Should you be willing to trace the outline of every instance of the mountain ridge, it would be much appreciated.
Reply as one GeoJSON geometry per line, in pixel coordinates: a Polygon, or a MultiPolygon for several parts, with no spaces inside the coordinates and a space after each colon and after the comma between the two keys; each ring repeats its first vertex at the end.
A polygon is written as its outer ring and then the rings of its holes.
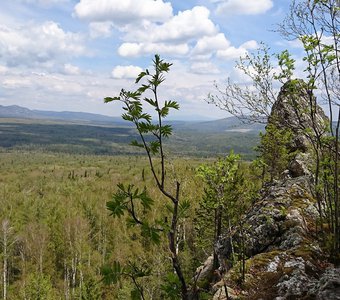
{"type": "MultiPolygon", "coordinates": [[[[128,127],[129,123],[121,119],[121,117],[115,117],[98,114],[82,112],[62,111],[53,111],[33,110],[17,105],[6,106],[0,105],[0,118],[12,118],[35,119],[76,122],[95,123],[95,125],[101,124],[124,125],[128,127]]],[[[212,120],[195,120],[197,121],[189,120],[168,120],[165,122],[172,125],[176,131],[180,131],[214,133],[218,132],[221,133],[226,131],[243,133],[248,132],[258,132],[264,130],[264,124],[244,124],[236,117],[227,117],[227,118],[212,120]]]]}

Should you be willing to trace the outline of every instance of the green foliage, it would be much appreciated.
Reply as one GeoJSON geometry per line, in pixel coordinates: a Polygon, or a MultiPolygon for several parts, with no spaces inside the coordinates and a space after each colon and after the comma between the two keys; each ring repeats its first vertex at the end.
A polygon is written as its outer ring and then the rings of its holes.
{"type": "Polygon", "coordinates": [[[135,82],[138,83],[142,80],[146,80],[147,84],[142,84],[136,91],[132,92],[122,89],[118,97],[108,97],[104,98],[104,102],[119,101],[123,103],[125,112],[121,116],[125,120],[133,123],[139,133],[141,141],[133,141],[131,145],[143,148],[148,152],[146,153],[154,155],[158,154],[162,146],[162,138],[168,138],[172,133],[172,126],[162,124],[162,119],[168,116],[170,109],[179,109],[179,104],[174,100],[165,101],[163,106],[159,101],[157,93],[157,89],[159,86],[165,79],[164,73],[168,72],[172,64],[164,62],[159,55],[155,55],[155,59],[153,60],[155,71],[153,75],[147,70],[140,73],[135,82]],[[143,104],[147,104],[157,112],[158,118],[154,124],[152,121],[152,116],[149,114],[144,112],[143,104]],[[142,98],[142,94],[150,90],[155,98],[146,97],[142,98]],[[150,142],[146,141],[146,134],[154,137],[150,142]]]}
{"type": "MultiPolygon", "coordinates": [[[[142,218],[134,201],[139,198],[145,213],[150,210],[153,202],[147,195],[145,190],[140,194],[137,189],[133,192],[133,185],[129,185],[126,189],[122,184],[118,186],[118,192],[113,196],[113,200],[109,202],[107,206],[113,216],[122,216],[126,210],[129,215],[128,225],[139,225],[141,229],[141,235],[144,239],[146,246],[148,240],[155,244],[160,244],[161,238],[159,233],[165,230],[167,234],[169,249],[171,253],[172,267],[178,277],[181,285],[181,293],[183,300],[188,299],[188,292],[185,279],[182,270],[177,251],[177,239],[179,218],[188,208],[187,204],[180,206],[180,184],[177,180],[175,183],[175,192],[169,190],[166,185],[168,177],[166,170],[164,147],[164,140],[172,135],[172,126],[168,124],[163,124],[163,119],[168,116],[170,109],[179,109],[178,103],[174,101],[165,101],[161,103],[158,96],[158,87],[165,79],[165,75],[169,70],[172,64],[164,62],[159,55],[155,55],[153,62],[154,68],[154,72],[150,73],[148,69],[140,73],[135,82],[139,84],[142,79],[145,82],[134,92],[125,91],[123,88],[118,96],[105,98],[104,102],[118,101],[122,102],[124,112],[122,118],[127,121],[133,123],[139,135],[139,141],[132,142],[133,145],[144,149],[148,158],[150,169],[159,191],[170,202],[171,206],[169,217],[171,220],[169,225],[160,221],[154,222],[164,226],[157,228],[149,222],[148,218],[142,218]],[[154,122],[151,115],[145,112],[144,105],[147,105],[156,112],[156,117],[154,122]],[[152,93],[153,98],[141,96],[146,92],[152,93]],[[156,166],[157,162],[160,165],[158,171],[156,166]]],[[[131,276],[135,287],[138,290],[132,292],[131,297],[136,298],[139,291],[141,297],[144,299],[142,287],[139,285],[134,276],[131,276]]],[[[165,204],[165,208],[170,206],[165,204]]]]}
{"type": "Polygon", "coordinates": [[[81,300],[98,300],[102,299],[102,295],[101,288],[103,288],[99,285],[100,284],[93,279],[91,278],[84,282],[84,284],[82,292],[81,300]]]}
{"type": "Polygon", "coordinates": [[[288,146],[292,140],[292,133],[290,130],[277,128],[274,124],[268,124],[266,128],[265,134],[260,134],[261,139],[261,143],[257,148],[259,155],[259,159],[255,162],[260,168],[264,168],[265,171],[269,173],[270,181],[274,179],[278,179],[280,175],[287,167],[289,162],[296,153],[294,152],[290,152],[288,146]]]}
{"type": "Polygon", "coordinates": [[[50,279],[46,276],[45,276],[41,274],[33,273],[28,276],[26,285],[25,286],[24,291],[25,299],[34,300],[51,300],[56,299],[52,286],[50,279]]]}
{"type": "MultiPolygon", "coordinates": [[[[214,244],[222,233],[230,231],[232,226],[238,224],[241,217],[248,208],[251,199],[253,186],[250,182],[246,180],[240,165],[240,156],[231,152],[228,156],[219,159],[211,165],[202,165],[197,170],[197,174],[203,179],[205,187],[204,196],[200,201],[196,213],[196,219],[195,226],[197,234],[197,241],[199,246],[209,253],[214,252],[214,244]]],[[[215,264],[217,258],[214,258],[215,264]]]]}
{"type": "Polygon", "coordinates": [[[180,283],[177,276],[173,273],[168,273],[166,276],[165,282],[160,287],[163,292],[162,297],[164,297],[164,299],[176,300],[180,299],[180,291],[181,291],[180,287],[180,283]]]}
{"type": "MultiPolygon", "coordinates": [[[[119,218],[111,218],[105,204],[116,191],[115,186],[123,181],[126,190],[128,182],[137,181],[133,189],[139,188],[138,194],[143,193],[144,185],[152,187],[148,190],[148,196],[154,200],[153,209],[146,212],[148,224],[166,230],[164,223],[164,200],[153,186],[154,182],[145,157],[137,156],[106,156],[75,155],[21,151],[17,152],[1,151],[1,172],[0,219],[9,218],[12,229],[8,254],[9,270],[8,299],[24,299],[25,285],[32,273],[38,276],[41,264],[44,279],[52,289],[50,299],[61,299],[68,295],[70,299],[129,299],[134,286],[130,277],[121,275],[117,283],[106,286],[100,273],[103,264],[112,268],[115,260],[124,269],[129,266],[128,261],[139,262],[139,268],[151,267],[155,272],[149,276],[137,278],[138,282],[146,288],[145,296],[162,300],[160,287],[171,267],[168,257],[169,253],[166,247],[155,245],[147,238],[142,237],[140,224],[126,228],[127,212],[119,218]],[[145,181],[141,181],[141,171],[145,169],[145,181]],[[72,270],[76,270],[74,282],[72,270]],[[42,262],[40,263],[40,253],[42,253],[42,262]],[[73,178],[68,178],[71,172],[73,178]]],[[[182,190],[186,196],[181,203],[185,207],[185,199],[192,204],[185,214],[187,218],[185,225],[187,239],[193,239],[193,233],[190,229],[196,199],[201,197],[201,187],[194,176],[194,168],[207,160],[195,159],[173,158],[172,163],[178,173],[184,180],[182,190]]],[[[190,265],[192,253],[186,253],[185,259],[188,263],[188,275],[192,274],[191,269],[197,266],[190,265]]],[[[135,200],[142,217],[144,210],[140,198],[135,200]]],[[[163,240],[164,233],[158,232],[163,240]]]]}
{"type": "Polygon", "coordinates": [[[291,54],[287,51],[289,50],[285,50],[278,54],[277,56],[278,62],[281,72],[279,75],[275,75],[274,79],[284,82],[291,79],[293,75],[295,68],[295,60],[291,58],[291,54]]]}
{"type": "Polygon", "coordinates": [[[244,122],[257,123],[266,123],[268,117],[269,117],[271,108],[276,99],[277,94],[273,86],[275,77],[274,72],[274,66],[272,62],[272,54],[270,54],[270,48],[262,42],[255,53],[247,54],[237,62],[236,67],[252,81],[251,86],[242,84],[234,83],[229,77],[225,87],[221,88],[216,84],[217,95],[209,94],[207,102],[214,104],[221,109],[226,111],[244,122]]]}
{"type": "Polygon", "coordinates": [[[101,275],[102,273],[104,283],[108,285],[112,284],[116,284],[120,280],[122,273],[122,269],[120,263],[116,261],[115,260],[111,266],[106,265],[101,268],[101,275]]]}

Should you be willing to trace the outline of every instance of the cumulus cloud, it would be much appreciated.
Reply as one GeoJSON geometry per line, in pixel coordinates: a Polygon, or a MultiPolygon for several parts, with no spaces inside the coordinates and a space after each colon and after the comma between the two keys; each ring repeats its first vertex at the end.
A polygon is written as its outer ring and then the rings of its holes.
{"type": "Polygon", "coordinates": [[[65,32],[57,23],[50,21],[40,24],[33,24],[30,26],[19,26],[15,28],[0,25],[0,48],[1,58],[8,66],[27,65],[25,66],[43,65],[47,66],[52,65],[57,61],[71,57],[85,54],[85,50],[81,36],[75,33],[69,32],[65,32]]]}
{"type": "Polygon", "coordinates": [[[126,40],[143,41],[147,40],[150,42],[181,42],[207,35],[209,36],[217,33],[217,29],[213,22],[209,19],[210,11],[205,7],[201,6],[197,6],[189,10],[181,11],[169,20],[160,25],[153,23],[146,24],[146,26],[141,29],[135,28],[128,33],[125,38],[126,40]]]}
{"type": "Polygon", "coordinates": [[[170,2],[163,2],[163,0],[95,0],[97,1],[89,0],[81,0],[75,7],[75,15],[81,19],[85,19],[90,21],[97,22],[111,21],[117,24],[124,24],[142,21],[144,19],[156,22],[162,22],[172,17],[173,12],[172,7],[170,2]]]}
{"type": "Polygon", "coordinates": [[[212,55],[216,54],[217,57],[227,60],[231,60],[236,59],[246,54],[248,50],[258,49],[258,43],[254,40],[247,41],[237,48],[231,45],[232,44],[228,41],[223,33],[219,33],[214,36],[205,36],[198,40],[196,44],[191,53],[195,59],[201,59],[205,60],[211,58],[212,55]]]}
{"type": "Polygon", "coordinates": [[[271,9],[273,6],[273,1],[271,0],[223,0],[219,2],[218,2],[216,10],[217,15],[218,14],[229,14],[250,15],[255,15],[264,13],[271,9]]]}
{"type": "Polygon", "coordinates": [[[230,42],[228,41],[223,33],[218,33],[217,35],[213,36],[205,36],[198,40],[192,52],[193,55],[206,55],[218,50],[222,50],[227,48],[230,46],[230,42]]]}
{"type": "Polygon", "coordinates": [[[121,65],[117,66],[112,70],[112,77],[118,79],[123,79],[135,78],[143,71],[141,67],[131,65],[127,66],[119,66],[121,65]]]}
{"type": "Polygon", "coordinates": [[[210,12],[207,8],[200,6],[196,6],[191,9],[180,12],[169,20],[159,25],[151,22],[144,22],[144,26],[142,29],[138,28],[128,28],[124,38],[125,42],[119,47],[118,52],[121,56],[127,57],[130,56],[136,56],[155,53],[166,54],[171,54],[176,56],[181,55],[186,55],[189,51],[189,43],[198,39],[203,36],[204,37],[214,36],[218,31],[217,27],[214,24],[209,18],[210,12]]]}
{"type": "Polygon", "coordinates": [[[92,22],[89,24],[90,36],[91,38],[106,37],[110,37],[112,31],[113,25],[113,23],[109,21],[105,22],[92,22]]]}

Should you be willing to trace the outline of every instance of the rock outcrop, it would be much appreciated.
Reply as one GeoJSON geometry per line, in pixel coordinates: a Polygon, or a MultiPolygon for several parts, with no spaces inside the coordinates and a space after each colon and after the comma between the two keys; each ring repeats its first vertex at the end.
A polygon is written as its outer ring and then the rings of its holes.
{"type": "Polygon", "coordinates": [[[289,81],[283,85],[277,99],[272,108],[271,114],[268,120],[268,123],[273,123],[279,128],[287,129],[288,127],[293,133],[294,137],[290,146],[290,151],[298,150],[302,152],[307,152],[311,145],[306,135],[306,129],[312,129],[311,135],[323,135],[327,129],[328,119],[320,106],[313,106],[310,110],[311,104],[314,100],[314,96],[309,94],[306,84],[303,80],[296,80],[289,81]]]}
{"type": "MultiPolygon", "coordinates": [[[[274,182],[263,189],[259,198],[244,218],[243,227],[235,227],[231,235],[222,235],[215,246],[215,250],[218,254],[221,270],[225,274],[222,281],[215,284],[215,294],[214,299],[226,299],[225,286],[232,289],[228,299],[273,299],[277,300],[300,299],[340,299],[340,272],[327,262],[318,240],[315,226],[318,215],[312,182],[313,176],[311,168],[312,160],[309,152],[310,143],[304,132],[310,126],[311,118],[303,112],[303,108],[309,105],[309,98],[303,82],[299,81],[300,86],[297,93],[291,96],[290,83],[284,85],[274,106],[269,122],[275,122],[276,126],[292,130],[294,137],[291,145],[287,145],[293,151],[298,150],[296,155],[289,164],[281,180],[274,182]],[[246,269],[245,282],[240,286],[237,282],[239,275],[238,266],[231,266],[230,262],[232,257],[233,245],[242,243],[244,244],[245,263],[246,269]]],[[[313,120],[317,122],[315,134],[323,134],[326,118],[321,108],[317,107],[313,120]]]]}

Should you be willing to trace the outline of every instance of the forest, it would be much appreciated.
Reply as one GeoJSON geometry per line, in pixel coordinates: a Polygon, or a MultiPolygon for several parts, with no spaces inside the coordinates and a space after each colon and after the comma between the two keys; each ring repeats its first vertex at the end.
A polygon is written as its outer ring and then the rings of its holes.
{"type": "Polygon", "coordinates": [[[337,0],[293,2],[290,13],[278,29],[286,39],[298,38],[302,43],[305,55],[304,80],[294,77],[296,62],[287,49],[275,56],[264,43],[256,52],[241,58],[236,67],[252,80],[252,87],[240,85],[230,80],[207,96],[206,100],[245,122],[265,123],[267,128],[257,138],[256,153],[242,147],[254,143],[248,139],[242,143],[237,133],[226,141],[220,139],[221,133],[211,139],[227,144],[210,151],[211,145],[194,134],[183,143],[183,139],[165,119],[174,111],[180,109],[180,103],[171,99],[163,99],[158,95],[173,65],[156,54],[152,61],[152,68],[142,71],[136,79],[133,91],[122,89],[118,95],[107,95],[104,103],[118,102],[122,103],[122,119],[129,123],[128,127],[96,127],[80,125],[19,123],[17,119],[0,122],[2,139],[0,188],[1,288],[3,299],[191,299],[338,299],[340,254],[339,159],[340,102],[339,9],[337,0]],[[328,108],[327,117],[319,105],[322,101],[328,108]]]}
{"type": "MultiPolygon", "coordinates": [[[[64,121],[57,121],[33,119],[7,118],[0,118],[0,128],[1,134],[0,147],[4,150],[32,150],[49,152],[75,154],[114,155],[140,155],[141,151],[129,145],[132,139],[136,139],[138,133],[128,124],[112,124],[108,123],[102,124],[87,124],[84,122],[72,123],[68,123],[64,121]]],[[[253,159],[256,155],[254,148],[259,140],[259,133],[262,126],[252,126],[248,129],[245,124],[232,124],[227,127],[230,131],[218,129],[221,122],[229,122],[225,119],[211,122],[192,122],[183,125],[177,121],[173,122],[174,129],[175,133],[170,141],[165,141],[167,148],[172,155],[183,156],[210,157],[215,157],[227,153],[233,149],[238,153],[243,155],[245,159],[253,159]],[[236,131],[240,128],[246,127],[249,132],[245,132],[241,134],[236,131]]]]}

